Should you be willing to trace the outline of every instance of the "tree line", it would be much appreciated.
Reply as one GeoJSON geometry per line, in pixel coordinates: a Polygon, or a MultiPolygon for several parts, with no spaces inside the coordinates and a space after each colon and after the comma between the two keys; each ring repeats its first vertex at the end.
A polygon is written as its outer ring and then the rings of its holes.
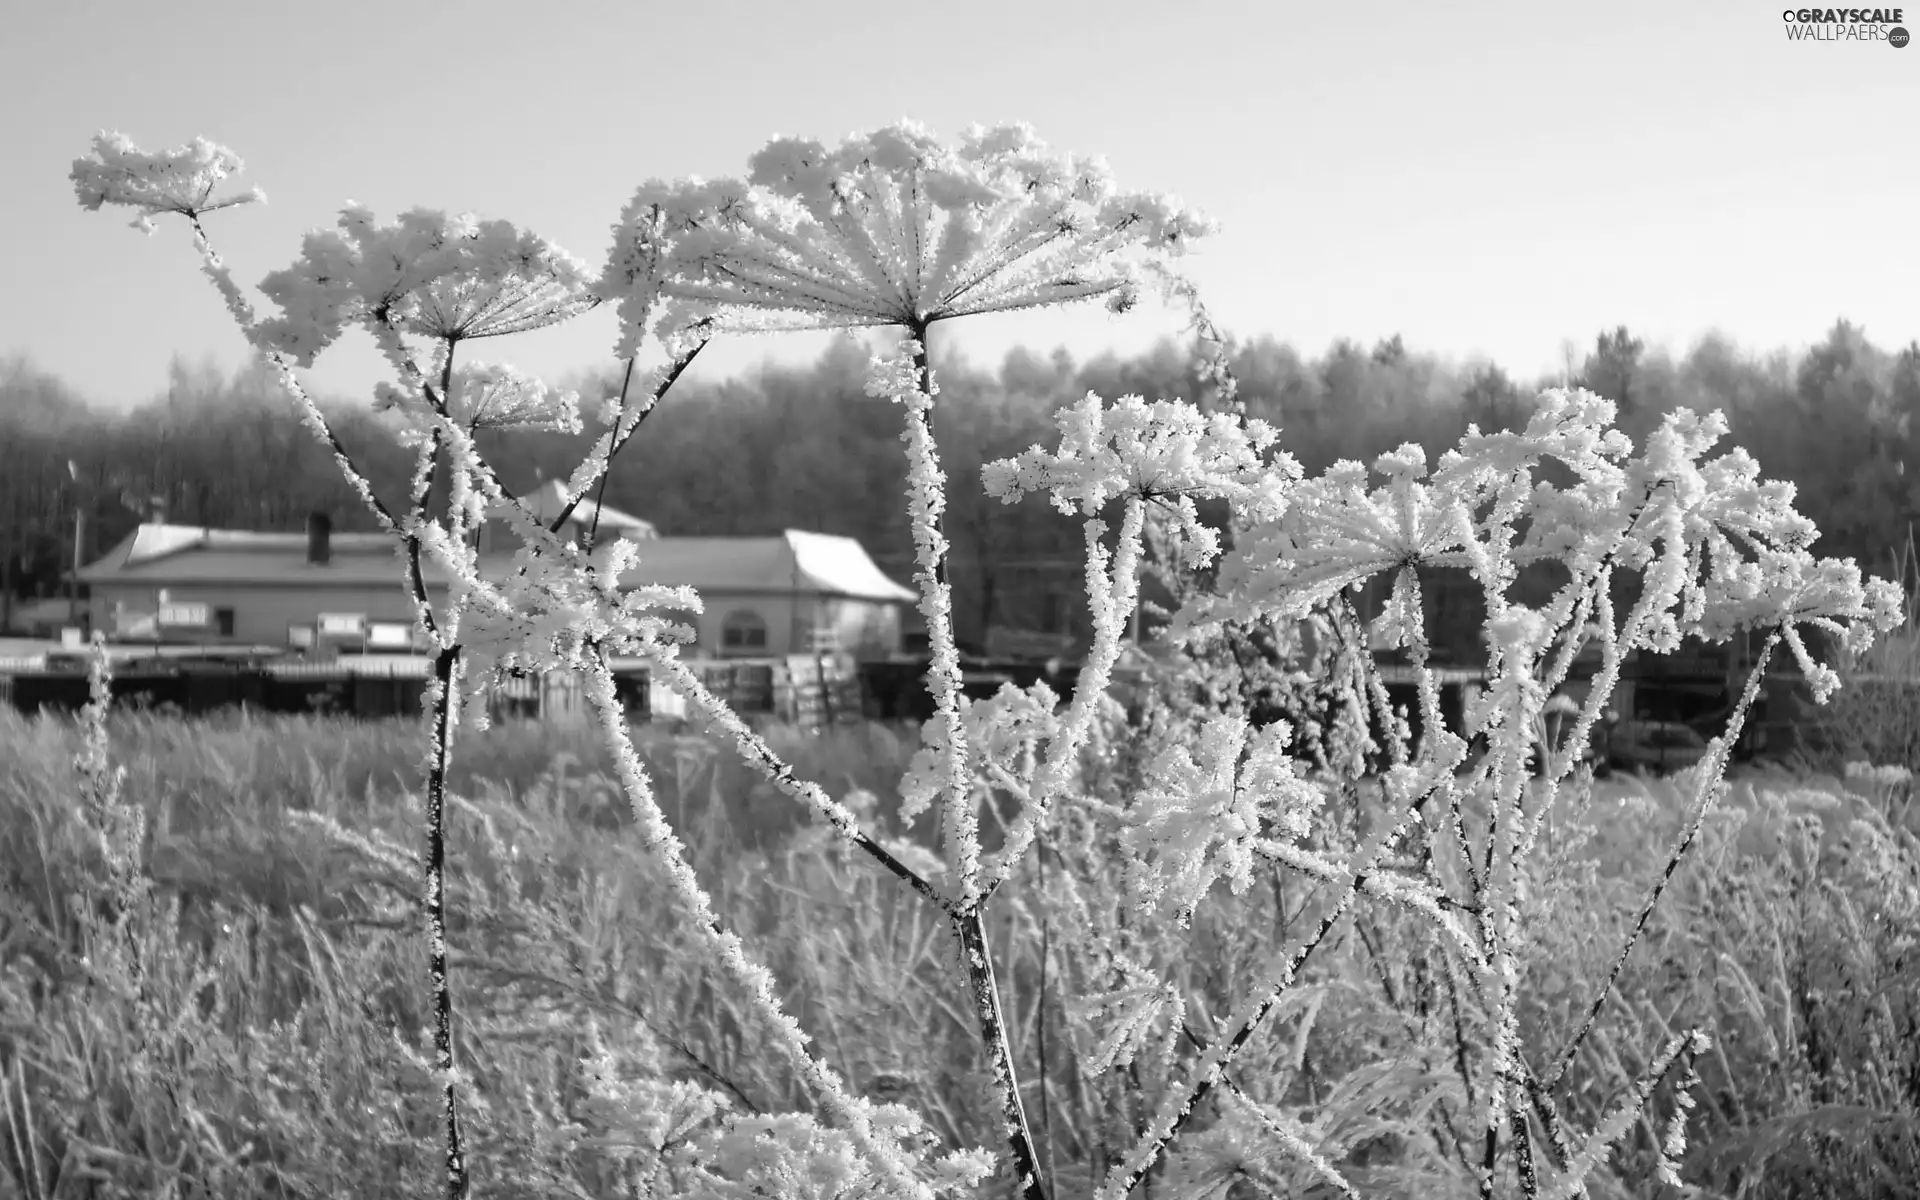
{"type": "MultiPolygon", "coordinates": [[[[1799,507],[1823,530],[1818,550],[1885,572],[1920,509],[1915,413],[1920,407],[1920,342],[1892,352],[1873,345],[1859,328],[1841,320],[1808,352],[1754,354],[1711,336],[1677,358],[1616,327],[1561,377],[1519,381],[1493,363],[1455,364],[1388,338],[1370,348],[1343,340],[1314,358],[1267,336],[1228,347],[1246,411],[1280,426],[1283,446],[1310,471],[1417,441],[1433,460],[1475,423],[1483,430],[1520,428],[1539,388],[1573,382],[1616,401],[1621,429],[1639,441],[1672,409],[1720,410],[1767,475],[1796,483],[1799,507]]],[[[22,357],[0,362],[0,588],[6,602],[64,594],[79,522],[83,556],[90,561],[159,509],[174,523],[297,531],[310,511],[330,511],[340,529],[366,528],[367,517],[262,366],[231,373],[175,361],[164,394],[126,413],[104,413],[22,357]]],[[[733,379],[676,386],[610,473],[606,503],[651,519],[663,535],[769,535],[791,527],[858,538],[896,579],[911,575],[911,537],[898,501],[905,485],[900,413],[864,393],[867,350],[839,341],[811,365],[768,365],[733,379]]],[[[981,464],[1054,439],[1053,412],[1088,392],[1206,401],[1205,365],[1192,346],[1167,341],[1136,355],[1107,354],[1085,362],[1016,348],[996,368],[950,361],[941,368],[936,424],[950,486],[947,522],[957,622],[964,640],[979,647],[995,625],[1072,636],[1079,600],[1080,532],[1041,503],[1006,507],[977,488],[981,464]]],[[[413,459],[365,403],[327,403],[343,440],[386,498],[402,496],[413,459]]],[[[589,434],[488,435],[486,448],[511,488],[523,491],[567,472],[584,451],[589,434]]],[[[610,368],[569,379],[588,408],[619,389],[619,371],[610,368]]]]}

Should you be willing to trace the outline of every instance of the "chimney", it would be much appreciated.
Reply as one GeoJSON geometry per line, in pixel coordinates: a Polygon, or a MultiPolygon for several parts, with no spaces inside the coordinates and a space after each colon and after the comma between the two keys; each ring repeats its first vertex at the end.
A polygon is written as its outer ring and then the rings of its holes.
{"type": "Polygon", "coordinates": [[[314,512],[307,519],[307,561],[313,565],[326,565],[330,559],[330,539],[331,527],[330,518],[323,512],[314,512]]]}

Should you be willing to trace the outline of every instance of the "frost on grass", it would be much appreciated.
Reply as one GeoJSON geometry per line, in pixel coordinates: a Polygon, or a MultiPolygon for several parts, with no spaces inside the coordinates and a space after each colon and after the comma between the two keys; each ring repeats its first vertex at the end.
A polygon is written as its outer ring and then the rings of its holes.
{"type": "MultiPolygon", "coordinates": [[[[596,1027],[580,1072],[595,1125],[610,1132],[582,1139],[582,1144],[613,1153],[633,1169],[646,1194],[724,1200],[763,1196],[824,1200],[847,1196],[896,1197],[902,1194],[874,1173],[852,1139],[804,1114],[743,1114],[724,1095],[690,1082],[666,1080],[652,1037],[642,1025],[626,1032],[621,1054],[607,1048],[596,1027]]],[[[873,1129],[911,1166],[913,1183],[933,1197],[962,1197],[993,1172],[992,1157],[980,1151],[941,1153],[921,1117],[900,1105],[867,1105],[873,1129]]]]}

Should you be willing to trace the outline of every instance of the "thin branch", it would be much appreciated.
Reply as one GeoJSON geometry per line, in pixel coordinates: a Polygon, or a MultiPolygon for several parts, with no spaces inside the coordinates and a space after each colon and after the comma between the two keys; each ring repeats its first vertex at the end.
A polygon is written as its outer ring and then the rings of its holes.
{"type": "Polygon", "coordinates": [[[1269,1113],[1265,1107],[1255,1102],[1243,1092],[1237,1084],[1223,1078],[1222,1087],[1240,1102],[1245,1108],[1287,1152],[1307,1165],[1347,1200],[1360,1200],[1359,1193],[1334,1165],[1312,1147],[1297,1131],[1289,1129],[1269,1113]]]}
{"type": "Polygon", "coordinates": [[[1566,1074],[1582,1042],[1589,1035],[1626,962],[1666,888],[1693,845],[1711,807],[1733,741],[1738,738],[1770,658],[1784,633],[1780,628],[1771,633],[1760,650],[1726,730],[1714,741],[1713,750],[1699,768],[1699,789],[1690,807],[1693,811],[1659,878],[1655,881],[1621,949],[1591,1003],[1582,1022],[1559,1056],[1542,1086],[1549,1089],[1557,1087],[1566,1074]]]}
{"type": "Polygon", "coordinates": [[[463,1147],[455,1087],[452,1027],[452,1008],[447,968],[445,850],[444,811],[454,703],[454,686],[460,648],[457,644],[441,648],[434,658],[432,696],[433,744],[426,799],[427,849],[426,858],[426,896],[436,1064],[443,1077],[446,1183],[447,1200],[465,1200],[470,1185],[463,1147]]]}
{"type": "Polygon", "coordinates": [[[1017,1190],[1024,1200],[1049,1200],[1041,1176],[1025,1111],[994,973],[982,913],[975,907],[953,917],[977,1020],[988,1053],[989,1065],[1001,1103],[1002,1128],[1012,1156],[1017,1190]]]}
{"type": "Polygon", "coordinates": [[[842,836],[886,870],[949,915],[958,915],[954,903],[860,828],[852,813],[834,800],[816,783],[800,779],[791,766],[756,732],[714,694],[681,659],[661,655],[649,660],[668,685],[686,699],[712,732],[729,736],[747,761],[782,792],[808,806],[842,836]]]}
{"type": "MultiPolygon", "coordinates": [[[[590,556],[597,541],[597,532],[601,514],[604,509],[606,488],[611,476],[612,447],[610,445],[607,467],[601,474],[593,513],[583,549],[590,556]]],[[[616,431],[625,415],[628,394],[635,367],[636,359],[630,357],[627,361],[620,393],[615,426],[616,431]]],[[[646,413],[642,413],[640,418],[644,420],[646,413]]],[[[637,421],[634,432],[639,428],[637,421]]],[[[549,531],[557,533],[558,528],[549,531]]]]}
{"type": "Polygon", "coordinates": [[[1199,1105],[1224,1078],[1226,1069],[1244,1048],[1295,981],[1299,971],[1363,891],[1390,847],[1420,813],[1433,792],[1430,787],[1413,799],[1395,824],[1385,831],[1345,889],[1306,939],[1269,974],[1264,990],[1227,1040],[1216,1044],[1185,1094],[1171,1093],[1154,1122],[1131,1151],[1122,1167],[1101,1184],[1096,1195],[1103,1200],[1120,1200],[1138,1185],[1197,1111],[1199,1105]]]}

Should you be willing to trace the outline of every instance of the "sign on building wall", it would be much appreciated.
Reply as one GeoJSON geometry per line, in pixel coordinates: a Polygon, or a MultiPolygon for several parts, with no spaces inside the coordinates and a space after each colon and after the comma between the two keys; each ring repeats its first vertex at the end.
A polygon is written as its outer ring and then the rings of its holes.
{"type": "Polygon", "coordinates": [[[315,630],[312,625],[298,624],[291,624],[288,628],[288,646],[298,649],[309,649],[315,644],[315,630]]]}
{"type": "Polygon", "coordinates": [[[162,627],[203,627],[211,624],[211,606],[201,602],[166,602],[159,607],[158,622],[162,627]]]}
{"type": "Polygon", "coordinates": [[[393,622],[372,622],[367,625],[366,636],[367,647],[374,649],[406,650],[412,648],[413,638],[413,626],[407,623],[393,622]]]}
{"type": "Polygon", "coordinates": [[[364,614],[332,614],[322,613],[317,616],[318,634],[322,637],[360,637],[365,635],[366,619],[364,614]]]}

